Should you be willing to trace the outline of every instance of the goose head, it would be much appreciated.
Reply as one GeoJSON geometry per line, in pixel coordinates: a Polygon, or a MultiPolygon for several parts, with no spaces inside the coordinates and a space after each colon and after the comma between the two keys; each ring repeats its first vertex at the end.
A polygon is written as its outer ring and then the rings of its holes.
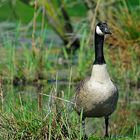
{"type": "Polygon", "coordinates": [[[103,22],[99,22],[96,26],[96,31],[95,29],[96,34],[101,35],[99,36],[104,36],[106,34],[111,34],[111,32],[107,24],[108,23],[103,22]]]}

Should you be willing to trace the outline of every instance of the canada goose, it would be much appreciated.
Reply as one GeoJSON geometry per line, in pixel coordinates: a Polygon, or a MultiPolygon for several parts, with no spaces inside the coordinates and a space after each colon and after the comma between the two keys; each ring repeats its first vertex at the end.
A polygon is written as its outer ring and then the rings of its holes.
{"type": "Polygon", "coordinates": [[[82,125],[84,130],[85,128],[85,118],[88,117],[104,117],[105,119],[105,137],[108,137],[108,129],[109,117],[114,111],[116,107],[118,99],[118,92],[117,88],[111,80],[108,72],[107,69],[103,51],[104,36],[107,34],[111,34],[107,24],[105,23],[101,23],[101,22],[97,24],[95,30],[95,59],[93,64],[91,76],[87,78],[80,82],[76,89],[75,102],[75,108],[76,112],[80,115],[82,111],[82,125]]]}

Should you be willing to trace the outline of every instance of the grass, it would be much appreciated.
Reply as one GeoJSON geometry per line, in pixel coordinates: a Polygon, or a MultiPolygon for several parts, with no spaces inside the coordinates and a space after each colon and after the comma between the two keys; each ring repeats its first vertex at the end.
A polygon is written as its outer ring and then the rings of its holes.
{"type": "MultiPolygon", "coordinates": [[[[87,33],[85,30],[81,42],[81,49],[77,53],[77,59],[76,66],[72,66],[73,59],[72,58],[65,64],[57,64],[56,61],[60,55],[53,52],[53,47],[46,49],[43,61],[43,71],[45,71],[43,78],[44,78],[41,91],[37,86],[41,84],[38,80],[35,87],[32,86],[33,82],[36,78],[36,71],[39,61],[37,56],[35,57],[32,56],[32,51],[25,46],[21,48],[15,48],[10,45],[11,44],[4,46],[0,52],[4,52],[6,58],[0,58],[3,62],[0,67],[2,81],[8,84],[2,84],[3,101],[0,108],[3,108],[0,113],[0,125],[1,129],[0,133],[0,137],[6,139],[44,139],[47,137],[51,139],[81,139],[82,134],[79,117],[77,115],[74,111],[69,111],[71,110],[70,103],[68,103],[71,99],[74,93],[74,85],[75,81],[79,81],[79,79],[83,79],[86,75],[90,75],[91,70],[91,66],[93,62],[94,52],[91,48],[85,47],[85,42],[87,33]],[[19,85],[16,89],[11,82],[5,81],[6,77],[11,77],[10,81],[18,76],[21,80],[24,76],[28,85],[28,86],[23,87],[19,85]],[[66,75],[67,84],[59,84],[60,79],[62,79],[61,74],[56,71],[66,69],[67,69],[66,75]],[[48,83],[46,79],[51,78],[47,75],[52,75],[53,78],[59,81],[52,83],[48,83]],[[42,107],[40,110],[38,106],[39,103],[38,98],[39,93],[41,96],[42,107]],[[54,55],[54,61],[48,61],[48,58],[52,57],[54,55]]],[[[110,128],[111,128],[112,139],[138,139],[140,130],[139,113],[139,101],[140,97],[138,93],[139,91],[139,86],[137,85],[139,81],[138,77],[139,71],[138,59],[137,59],[133,49],[127,49],[131,55],[131,62],[134,68],[132,69],[126,69],[123,65],[119,60],[112,60],[112,57],[110,57],[110,53],[117,53],[118,58],[121,54],[121,50],[114,48],[110,49],[106,44],[105,48],[106,60],[108,63],[109,72],[119,87],[119,91],[120,95],[118,107],[116,112],[112,115],[111,124],[110,128]]],[[[102,119],[93,119],[91,122],[93,123],[96,133],[89,139],[101,139],[103,132],[103,123],[102,119]]]]}
{"type": "MultiPolygon", "coordinates": [[[[72,99],[74,92],[75,84],[90,74],[93,62],[94,55],[94,51],[92,47],[86,45],[88,33],[87,26],[83,25],[79,30],[82,35],[81,40],[81,47],[74,56],[69,56],[64,48],[55,48],[56,44],[52,42],[46,46],[45,39],[46,32],[41,31],[37,35],[35,32],[35,44],[36,48],[34,53],[31,47],[27,44],[20,42],[20,23],[16,30],[16,35],[14,39],[4,38],[3,44],[1,44],[0,51],[0,61],[1,59],[0,68],[0,139],[41,139],[58,140],[56,139],[69,140],[81,140],[83,135],[81,124],[81,119],[72,108],[72,99]],[[15,46],[20,46],[19,48],[15,46]]],[[[134,10],[129,13],[129,20],[136,21],[131,24],[126,24],[128,20],[128,16],[120,15],[116,15],[123,20],[121,22],[117,20],[114,27],[115,19],[110,20],[110,24],[115,35],[107,38],[108,44],[104,45],[105,56],[109,72],[112,78],[118,86],[120,95],[117,109],[111,117],[110,126],[110,131],[111,137],[108,139],[115,140],[136,140],[140,138],[140,110],[139,106],[140,94],[140,81],[139,48],[138,33],[136,29],[139,29],[139,25],[134,26],[138,21],[138,18],[134,17],[136,11],[134,10]],[[125,29],[126,32],[121,32],[121,29],[125,29]],[[133,27],[136,30],[129,30],[133,27]]],[[[88,140],[98,140],[103,139],[104,127],[103,119],[88,119],[86,129],[88,133],[92,132],[93,133],[88,140]]],[[[119,10],[123,10],[123,8],[119,10]]]]}

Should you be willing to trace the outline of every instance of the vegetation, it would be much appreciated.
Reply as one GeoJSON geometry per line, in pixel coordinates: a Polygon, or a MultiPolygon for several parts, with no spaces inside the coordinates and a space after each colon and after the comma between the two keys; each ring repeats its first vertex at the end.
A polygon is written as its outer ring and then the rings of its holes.
{"type": "MultiPolygon", "coordinates": [[[[51,26],[44,19],[43,13],[38,14],[38,10],[28,6],[19,1],[14,5],[20,9],[14,8],[18,18],[11,14],[8,18],[16,23],[14,25],[10,24],[7,30],[11,32],[6,34],[5,35],[6,29],[1,28],[3,34],[0,37],[1,42],[0,47],[0,121],[0,139],[44,139],[55,140],[60,139],[64,140],[66,139],[77,140],[82,139],[82,135],[81,118],[72,110],[73,103],[72,99],[74,94],[74,88],[77,83],[87,75],[90,75],[94,56],[94,50],[91,44],[92,28],[94,29],[95,19],[105,20],[106,19],[111,27],[113,35],[106,38],[107,44],[104,46],[108,68],[110,74],[118,86],[120,95],[118,107],[113,116],[112,114],[110,127],[111,137],[108,139],[127,140],[136,140],[140,138],[140,67],[139,63],[140,57],[140,51],[139,47],[140,43],[140,37],[139,8],[140,5],[138,1],[132,1],[126,2],[122,0],[118,3],[112,0],[108,3],[109,7],[102,15],[102,9],[106,8],[106,4],[98,0],[96,4],[99,3],[95,7],[96,13],[90,22],[90,27],[85,16],[88,9],[84,8],[82,15],[78,9],[79,8],[83,8],[85,3],[83,3],[79,0],[75,1],[82,3],[80,6],[75,8],[74,2],[67,0],[65,4],[68,13],[72,19],[73,27],[76,32],[76,35],[80,35],[80,48],[73,54],[68,54],[65,44],[63,45],[51,30],[51,26]],[[28,17],[23,11],[24,7],[28,13],[28,17]],[[74,6],[68,7],[69,3],[73,4],[74,6]],[[31,21],[28,25],[24,25],[30,21],[31,21]],[[78,11],[76,16],[75,14],[76,10],[78,11]]],[[[102,139],[103,131],[103,120],[93,119],[89,119],[87,122],[86,132],[93,133],[89,139],[92,140],[98,140],[102,139]]],[[[7,5],[8,0],[3,0],[0,5],[1,5],[0,11],[11,10],[7,5]]],[[[0,12],[1,22],[6,18],[6,12],[0,12]]]]}

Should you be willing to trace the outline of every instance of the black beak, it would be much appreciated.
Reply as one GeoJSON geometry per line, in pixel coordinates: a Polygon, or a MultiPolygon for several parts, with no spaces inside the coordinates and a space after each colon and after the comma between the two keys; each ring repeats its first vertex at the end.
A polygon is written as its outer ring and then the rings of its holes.
{"type": "Polygon", "coordinates": [[[109,28],[106,27],[104,30],[104,33],[107,34],[112,34],[109,28]]]}

